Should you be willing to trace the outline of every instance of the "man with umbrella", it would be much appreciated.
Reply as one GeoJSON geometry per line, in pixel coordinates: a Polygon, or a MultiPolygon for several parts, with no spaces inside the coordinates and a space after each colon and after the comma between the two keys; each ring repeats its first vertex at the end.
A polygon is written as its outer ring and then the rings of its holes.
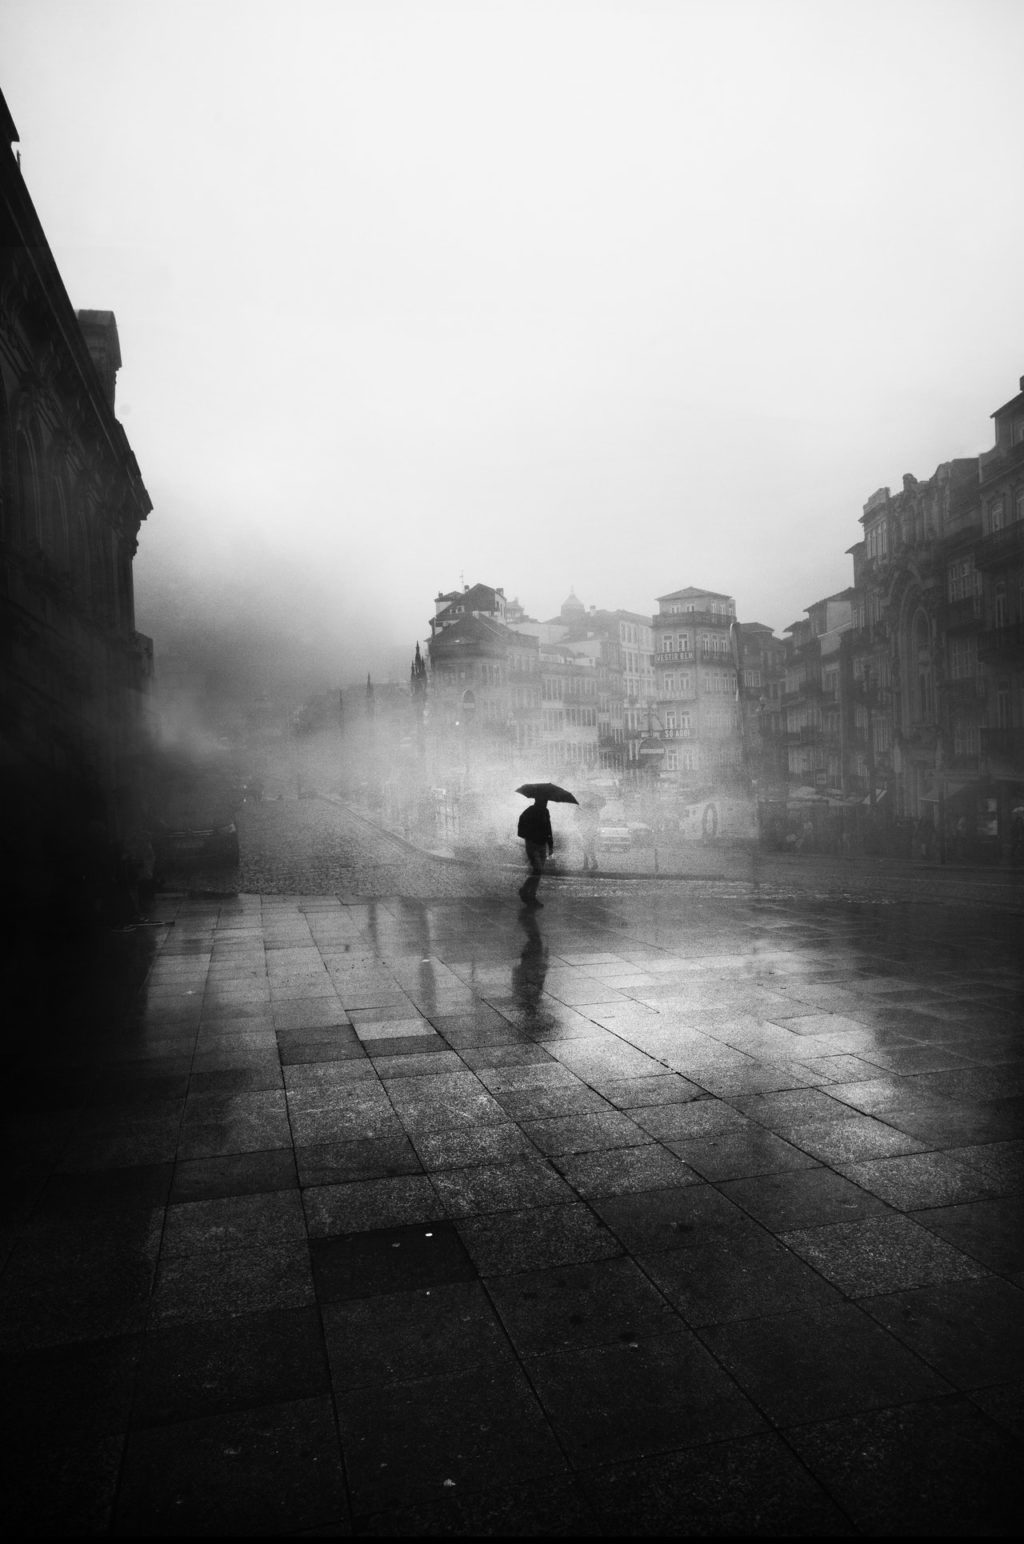
{"type": "Polygon", "coordinates": [[[517,834],[524,842],[530,871],[518,894],[526,907],[538,908],[543,905],[537,898],[537,891],[547,858],[553,851],[553,834],[547,806],[549,800],[577,803],[573,795],[551,783],[522,785],[517,791],[534,801],[519,818],[517,834]]]}

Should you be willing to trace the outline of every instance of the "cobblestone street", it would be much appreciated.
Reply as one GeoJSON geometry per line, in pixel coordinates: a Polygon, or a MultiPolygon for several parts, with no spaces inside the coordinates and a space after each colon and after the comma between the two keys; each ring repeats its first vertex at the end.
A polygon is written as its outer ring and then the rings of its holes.
{"type": "Polygon", "coordinates": [[[338,804],[320,798],[275,800],[248,807],[239,816],[241,859],[238,876],[204,876],[212,888],[227,888],[262,894],[331,894],[346,897],[379,897],[401,894],[412,897],[439,898],[492,893],[497,887],[463,868],[416,851],[338,804]]]}
{"type": "MultiPolygon", "coordinates": [[[[518,882],[515,866],[455,864],[418,850],[336,802],[314,798],[274,800],[246,808],[239,817],[241,860],[239,871],[217,871],[191,876],[191,888],[219,893],[282,894],[436,898],[513,896],[518,882]]],[[[915,866],[908,862],[886,864],[747,852],[691,844],[690,853],[675,858],[689,878],[680,889],[669,870],[649,875],[628,872],[628,855],[616,855],[618,871],[602,872],[596,879],[581,874],[572,844],[555,839],[557,867],[544,883],[574,897],[639,898],[675,888],[688,895],[813,899],[915,900],[956,905],[967,902],[1013,909],[1024,907],[1024,876],[1018,872],[915,866]]],[[[517,862],[520,843],[511,848],[517,862]]]]}

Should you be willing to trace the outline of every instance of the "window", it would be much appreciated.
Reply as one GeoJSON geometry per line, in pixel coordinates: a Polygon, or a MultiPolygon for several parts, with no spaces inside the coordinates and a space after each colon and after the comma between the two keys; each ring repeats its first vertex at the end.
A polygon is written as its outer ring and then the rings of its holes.
{"type": "Polygon", "coordinates": [[[979,576],[975,568],[973,556],[968,556],[949,564],[947,570],[947,595],[950,602],[972,598],[978,593],[978,584],[979,576]]]}
{"type": "Polygon", "coordinates": [[[1007,624],[1007,586],[1005,580],[1001,579],[995,583],[993,597],[993,623],[996,628],[1004,628],[1007,624]]]}
{"type": "Polygon", "coordinates": [[[666,712],[665,724],[666,732],[673,734],[676,733],[677,727],[676,712],[666,712]]]}
{"type": "Polygon", "coordinates": [[[1024,486],[1016,491],[1014,503],[1014,518],[1015,522],[1024,521],[1024,486]]]}
{"type": "Polygon", "coordinates": [[[980,736],[979,727],[975,724],[960,720],[956,720],[953,727],[953,734],[954,753],[957,757],[978,755],[980,751],[980,736]]]}
{"type": "Polygon", "coordinates": [[[987,508],[987,531],[991,534],[999,531],[1003,528],[1005,515],[1005,505],[1003,497],[1000,496],[989,501],[987,508]]]}
{"type": "Polygon", "coordinates": [[[870,559],[883,557],[887,554],[888,546],[888,533],[887,522],[881,521],[867,531],[866,536],[866,556],[870,559]]]}
{"type": "Polygon", "coordinates": [[[680,695],[685,696],[691,692],[691,678],[689,672],[683,672],[679,678],[679,691],[680,695]]]}
{"type": "Polygon", "coordinates": [[[676,688],[676,677],[671,674],[667,674],[664,678],[664,690],[666,695],[674,695],[676,688]]]}
{"type": "Polygon", "coordinates": [[[997,682],[996,699],[996,707],[997,727],[1001,729],[1008,729],[1012,727],[1011,685],[1008,679],[1001,679],[997,682]]]}
{"type": "Polygon", "coordinates": [[[977,674],[977,637],[968,636],[949,638],[949,666],[950,678],[954,680],[967,679],[977,674]]]}

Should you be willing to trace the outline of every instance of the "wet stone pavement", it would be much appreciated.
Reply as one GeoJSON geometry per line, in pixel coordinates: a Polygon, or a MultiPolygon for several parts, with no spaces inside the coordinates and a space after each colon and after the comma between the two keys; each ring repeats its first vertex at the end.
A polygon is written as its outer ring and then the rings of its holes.
{"type": "Polygon", "coordinates": [[[33,1536],[842,1535],[1017,1533],[1024,1405],[1021,915],[1011,909],[706,895],[682,884],[618,893],[546,884],[543,911],[521,913],[505,888],[461,879],[462,895],[163,897],[156,928],[108,938],[102,956],[72,978],[58,958],[19,1018],[7,1081],[1,1317],[10,1528],[33,1536]]]}

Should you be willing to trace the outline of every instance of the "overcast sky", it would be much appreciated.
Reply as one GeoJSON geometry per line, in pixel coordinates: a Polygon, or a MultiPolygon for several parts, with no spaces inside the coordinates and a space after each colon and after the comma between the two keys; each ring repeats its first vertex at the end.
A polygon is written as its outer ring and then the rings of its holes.
{"type": "Polygon", "coordinates": [[[124,360],[117,403],[154,503],[136,563],[140,628],[167,571],[184,563],[219,578],[241,557],[272,605],[291,608],[345,676],[424,636],[435,592],[478,581],[504,586],[538,618],[554,615],[571,586],[585,603],[652,612],[655,596],[691,583],[735,595],[740,616],[785,628],[814,600],[846,585],[863,502],[876,488],[991,444],[990,412],[1016,393],[1024,362],[1024,182],[1021,158],[1022,0],[508,0],[288,0],[5,0],[0,9],[0,78],[21,137],[22,169],[74,305],[116,311],[124,360]]]}

